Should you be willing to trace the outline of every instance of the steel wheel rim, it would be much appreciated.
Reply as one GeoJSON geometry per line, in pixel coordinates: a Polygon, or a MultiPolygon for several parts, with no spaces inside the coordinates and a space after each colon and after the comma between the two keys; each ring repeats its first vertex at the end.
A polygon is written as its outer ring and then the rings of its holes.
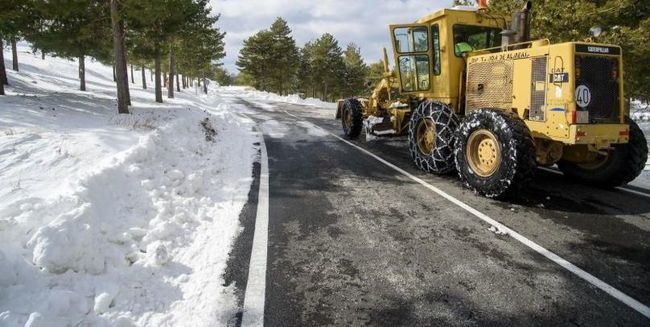
{"type": "Polygon", "coordinates": [[[436,141],[436,130],[435,125],[431,119],[425,118],[419,121],[416,127],[416,142],[418,150],[421,154],[426,155],[431,155],[435,147],[436,141]]]}
{"type": "Polygon", "coordinates": [[[494,134],[486,129],[481,129],[471,133],[468,139],[466,150],[466,157],[469,165],[473,172],[477,174],[478,176],[486,178],[492,176],[498,169],[501,163],[501,148],[494,134]]]}
{"type": "Polygon", "coordinates": [[[352,118],[352,111],[349,109],[345,108],[344,111],[343,118],[343,122],[346,129],[349,129],[351,124],[352,118]]]}

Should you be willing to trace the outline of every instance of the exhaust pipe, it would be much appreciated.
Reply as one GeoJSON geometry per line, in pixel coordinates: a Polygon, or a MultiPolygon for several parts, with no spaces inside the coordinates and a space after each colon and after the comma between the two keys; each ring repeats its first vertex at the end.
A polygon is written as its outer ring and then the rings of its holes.
{"type": "Polygon", "coordinates": [[[512,21],[510,25],[510,29],[505,30],[501,32],[502,38],[502,45],[505,49],[509,44],[526,42],[530,40],[531,20],[531,16],[530,12],[532,7],[532,1],[526,1],[524,7],[520,10],[513,13],[512,17],[512,21]]]}

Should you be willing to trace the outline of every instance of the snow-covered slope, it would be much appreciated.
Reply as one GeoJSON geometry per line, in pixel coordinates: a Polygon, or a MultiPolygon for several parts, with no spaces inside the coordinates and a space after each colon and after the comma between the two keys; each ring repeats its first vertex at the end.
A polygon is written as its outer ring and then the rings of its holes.
{"type": "Polygon", "coordinates": [[[95,62],[87,62],[87,92],[78,92],[77,63],[58,58],[33,56],[25,45],[19,53],[21,73],[9,71],[8,95],[0,98],[0,326],[68,326],[91,325],[152,326],[211,326],[225,323],[237,306],[232,287],[224,287],[222,276],[233,239],[239,231],[239,214],[246,201],[251,182],[251,169],[257,153],[253,144],[259,139],[252,131],[252,122],[230,112],[228,104],[212,91],[210,96],[201,96],[193,90],[186,90],[164,104],[154,103],[152,91],[141,90],[139,72],[131,89],[133,115],[117,115],[112,69],[95,62]]]}

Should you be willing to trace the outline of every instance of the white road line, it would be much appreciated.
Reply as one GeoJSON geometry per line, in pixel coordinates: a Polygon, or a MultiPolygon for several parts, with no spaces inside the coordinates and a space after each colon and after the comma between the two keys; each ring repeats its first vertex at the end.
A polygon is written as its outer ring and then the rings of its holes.
{"type": "Polygon", "coordinates": [[[627,295],[610,285],[555,254],[504,225],[498,222],[463,202],[434,186],[396,166],[371,152],[348,141],[334,134],[330,133],[334,137],[364,153],[396,171],[418,183],[472,214],[482,220],[502,231],[505,232],[523,244],[569,271],[612,296],[643,315],[650,319],[650,308],[642,303],[627,295]]]}
{"type": "MultiPolygon", "coordinates": [[[[650,194],[638,191],[623,187],[616,187],[615,189],[625,192],[641,196],[650,198],[650,194]]],[[[561,171],[546,167],[538,167],[539,169],[556,174],[560,175],[564,175],[561,171]]]]}
{"type": "Polygon", "coordinates": [[[260,133],[261,163],[260,179],[254,235],[248,274],[248,279],[244,299],[242,322],[242,326],[246,327],[251,326],[263,326],[264,320],[267,256],[269,212],[269,183],[268,156],[262,131],[260,133]]]}

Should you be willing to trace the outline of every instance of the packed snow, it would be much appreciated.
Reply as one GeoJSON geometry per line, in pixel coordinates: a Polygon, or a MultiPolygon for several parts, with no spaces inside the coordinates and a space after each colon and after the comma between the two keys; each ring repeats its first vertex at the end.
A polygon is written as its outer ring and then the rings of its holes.
{"type": "Polygon", "coordinates": [[[273,102],[295,104],[322,108],[327,109],[336,109],[336,103],[330,102],[326,102],[313,98],[303,98],[296,94],[293,94],[284,96],[264,91],[260,91],[250,87],[231,86],[221,87],[225,91],[235,91],[241,97],[249,99],[260,100],[255,103],[258,104],[262,104],[262,109],[268,109],[270,108],[264,105],[273,102]]]}
{"type": "MultiPolygon", "coordinates": [[[[238,309],[233,285],[225,286],[222,276],[233,240],[240,231],[239,214],[247,199],[252,180],[252,165],[257,157],[259,136],[253,131],[253,121],[232,113],[231,106],[212,89],[207,97],[189,88],[163,104],[154,103],[152,90],[141,90],[139,72],[135,75],[137,83],[130,86],[133,105],[131,115],[116,115],[115,87],[111,67],[87,60],[87,92],[78,91],[77,63],[59,58],[35,56],[25,44],[19,47],[20,73],[8,69],[10,85],[0,104],[0,326],[206,326],[225,325],[238,309]]],[[[5,65],[11,68],[10,53],[5,50],[5,65]]]]}

